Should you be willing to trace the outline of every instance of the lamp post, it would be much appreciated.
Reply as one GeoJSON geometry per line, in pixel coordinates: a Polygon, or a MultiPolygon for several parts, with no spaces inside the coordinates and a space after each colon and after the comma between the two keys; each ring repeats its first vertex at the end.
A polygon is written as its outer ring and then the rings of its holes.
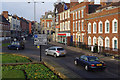
{"type": "MultiPolygon", "coordinates": [[[[33,0],[34,6],[34,34],[36,31],[35,32],[36,28],[36,24],[35,26],[36,18],[36,3],[39,3],[37,2],[34,0],[33,0]]],[[[33,2],[28,2],[29,4],[33,2]]],[[[45,2],[40,2],[43,3],[45,2]]]]}

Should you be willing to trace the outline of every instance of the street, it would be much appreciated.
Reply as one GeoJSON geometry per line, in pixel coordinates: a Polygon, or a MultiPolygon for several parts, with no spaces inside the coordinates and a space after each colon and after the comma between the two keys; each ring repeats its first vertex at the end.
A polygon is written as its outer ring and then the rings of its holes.
{"type": "MultiPolygon", "coordinates": [[[[91,72],[85,71],[85,69],[83,67],[77,66],[74,65],[74,58],[84,54],[84,53],[75,52],[71,50],[65,49],[67,51],[67,55],[64,57],[58,57],[56,58],[52,56],[47,56],[43,53],[45,53],[44,50],[51,46],[54,46],[50,44],[49,44],[45,46],[42,46],[42,60],[44,60],[44,61],[53,63],[59,66],[60,69],[65,69],[61,72],[64,72],[62,73],[69,76],[69,78],[75,78],[73,79],[77,78],[75,79],[84,78],[86,80],[93,79],[97,79],[101,78],[107,80],[107,79],[111,79],[115,78],[116,79],[120,78],[120,76],[119,69],[120,65],[113,63],[110,61],[105,61],[107,65],[108,65],[106,70],[104,71],[89,71],[91,72]],[[68,74],[65,74],[66,72],[67,71],[72,72],[68,74]]],[[[8,50],[7,47],[3,47],[2,50],[2,52],[12,53],[26,55],[24,56],[29,56],[29,57],[38,61],[39,61],[40,50],[38,49],[36,48],[38,47],[33,46],[33,40],[30,38],[28,38],[25,43],[25,49],[23,50],[8,50]]],[[[52,65],[50,66],[55,66],[53,65],[52,65]]]]}

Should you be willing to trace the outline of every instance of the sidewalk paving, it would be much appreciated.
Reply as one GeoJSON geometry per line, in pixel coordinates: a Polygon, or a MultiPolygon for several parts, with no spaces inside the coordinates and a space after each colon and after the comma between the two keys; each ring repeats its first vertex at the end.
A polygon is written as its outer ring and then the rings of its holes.
{"type": "Polygon", "coordinates": [[[93,53],[90,51],[81,49],[81,48],[69,46],[55,42],[50,42],[48,43],[56,46],[60,46],[66,49],[72,50],[72,51],[84,53],[86,55],[93,55],[99,57],[101,60],[108,61],[112,62],[116,64],[120,64],[120,61],[112,58],[113,57],[106,57],[103,55],[97,53],[93,53]]]}

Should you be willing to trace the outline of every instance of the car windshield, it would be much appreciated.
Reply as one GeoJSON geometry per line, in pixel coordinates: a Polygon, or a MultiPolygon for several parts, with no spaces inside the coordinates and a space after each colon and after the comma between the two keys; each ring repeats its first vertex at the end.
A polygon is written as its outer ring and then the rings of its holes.
{"type": "Polygon", "coordinates": [[[91,61],[98,61],[100,60],[96,57],[88,57],[88,60],[91,61]]]}
{"type": "Polygon", "coordinates": [[[61,48],[57,48],[58,51],[63,51],[65,49],[61,48]]]}
{"type": "Polygon", "coordinates": [[[18,42],[12,42],[11,45],[20,45],[20,43],[18,42]]]}

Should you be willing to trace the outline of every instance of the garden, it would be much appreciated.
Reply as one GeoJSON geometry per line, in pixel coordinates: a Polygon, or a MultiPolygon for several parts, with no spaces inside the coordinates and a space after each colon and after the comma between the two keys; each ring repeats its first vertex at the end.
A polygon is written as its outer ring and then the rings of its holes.
{"type": "Polygon", "coordinates": [[[28,80],[39,79],[46,80],[44,79],[51,80],[60,80],[62,79],[51,70],[43,63],[35,63],[31,62],[31,60],[27,57],[19,55],[14,54],[0,54],[1,55],[2,55],[2,61],[3,63],[1,69],[2,67],[2,80],[8,79],[12,79],[12,78],[17,79],[28,80]]]}

